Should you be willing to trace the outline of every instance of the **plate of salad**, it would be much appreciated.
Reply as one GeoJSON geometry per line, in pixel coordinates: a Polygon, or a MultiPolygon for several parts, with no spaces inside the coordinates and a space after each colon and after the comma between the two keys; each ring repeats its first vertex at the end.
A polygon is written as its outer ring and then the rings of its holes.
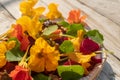
{"type": "Polygon", "coordinates": [[[99,74],[102,69],[104,63],[106,59],[106,55],[104,51],[103,50],[103,43],[104,39],[102,34],[96,29],[93,30],[89,28],[86,22],[85,23],[86,16],[82,14],[80,10],[76,9],[71,10],[66,18],[63,17],[61,12],[58,9],[58,5],[54,3],[50,3],[48,6],[48,12],[44,14],[44,12],[46,8],[43,6],[38,7],[34,7],[37,2],[37,0],[24,0],[20,3],[20,7],[21,17],[17,19],[15,23],[11,23],[11,25],[10,29],[6,32],[0,35],[0,75],[2,80],[94,80],[99,74]]]}

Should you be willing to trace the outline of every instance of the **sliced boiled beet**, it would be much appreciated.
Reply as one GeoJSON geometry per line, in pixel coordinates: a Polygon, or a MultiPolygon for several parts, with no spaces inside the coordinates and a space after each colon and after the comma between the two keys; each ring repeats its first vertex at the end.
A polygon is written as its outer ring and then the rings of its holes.
{"type": "Polygon", "coordinates": [[[102,54],[97,54],[97,55],[91,58],[91,60],[95,63],[101,63],[102,61],[102,54]]]}
{"type": "Polygon", "coordinates": [[[0,71],[2,71],[6,70],[8,74],[9,73],[13,70],[14,70],[15,66],[19,63],[17,62],[7,62],[5,66],[0,69],[0,71]]]}
{"type": "Polygon", "coordinates": [[[80,64],[72,60],[70,60],[66,61],[63,65],[77,65],[80,64]]]}
{"type": "Polygon", "coordinates": [[[84,54],[90,54],[92,52],[99,50],[99,48],[100,48],[98,44],[92,40],[88,38],[85,38],[82,42],[80,46],[80,52],[82,52],[84,54]]]}

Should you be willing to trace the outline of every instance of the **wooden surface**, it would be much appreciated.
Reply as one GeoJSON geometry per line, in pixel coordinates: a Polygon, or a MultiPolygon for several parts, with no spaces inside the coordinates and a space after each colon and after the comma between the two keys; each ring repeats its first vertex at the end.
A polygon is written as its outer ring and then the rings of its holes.
{"type": "MultiPolygon", "coordinates": [[[[120,80],[120,0],[40,0],[37,6],[39,5],[47,7],[47,6],[50,2],[54,2],[59,4],[59,9],[62,13],[64,17],[67,17],[68,12],[72,9],[78,9],[82,10],[85,15],[87,15],[87,18],[86,23],[93,29],[98,29],[104,36],[105,41],[104,42],[105,47],[110,50],[114,52],[114,54],[108,54],[107,62],[105,64],[102,71],[97,80],[120,80]]],[[[20,17],[19,6],[19,2],[22,0],[0,0],[0,33],[2,33],[6,31],[9,28],[11,23],[14,23],[15,19],[19,18],[20,17]]]]}

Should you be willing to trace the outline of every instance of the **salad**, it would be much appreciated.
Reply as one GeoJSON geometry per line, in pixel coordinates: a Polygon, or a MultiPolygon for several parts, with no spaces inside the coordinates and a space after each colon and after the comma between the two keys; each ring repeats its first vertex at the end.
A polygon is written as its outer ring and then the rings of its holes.
{"type": "Polygon", "coordinates": [[[61,12],[58,9],[58,5],[54,3],[50,3],[48,6],[49,11],[45,14],[44,11],[45,11],[45,7],[41,6],[36,8],[34,7],[37,2],[37,0],[23,0],[20,4],[21,17],[17,19],[15,23],[11,25],[11,28],[5,33],[1,35],[0,36],[0,78],[3,80],[77,80],[85,76],[86,76],[94,69],[95,65],[102,63],[102,56],[101,49],[103,42],[103,35],[97,30],[96,29],[92,30],[87,29],[86,23],[85,22],[86,16],[82,14],[80,10],[71,10],[66,18],[63,17],[61,12]]]}

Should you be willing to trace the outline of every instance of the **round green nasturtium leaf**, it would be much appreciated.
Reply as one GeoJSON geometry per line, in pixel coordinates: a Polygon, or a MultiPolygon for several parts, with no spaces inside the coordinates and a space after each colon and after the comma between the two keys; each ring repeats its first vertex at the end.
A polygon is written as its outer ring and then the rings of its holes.
{"type": "Polygon", "coordinates": [[[67,65],[64,66],[63,64],[62,66],[58,66],[57,68],[58,74],[62,79],[63,80],[78,80],[83,76],[84,72],[84,68],[82,66],[78,65],[71,65],[65,66],[67,65]]]}
{"type": "Polygon", "coordinates": [[[91,30],[87,32],[86,35],[91,38],[91,39],[99,44],[103,44],[104,39],[102,34],[97,30],[91,30]]]}
{"type": "Polygon", "coordinates": [[[74,47],[71,41],[67,40],[65,40],[59,47],[60,51],[64,53],[69,53],[74,51],[74,47]]]}

